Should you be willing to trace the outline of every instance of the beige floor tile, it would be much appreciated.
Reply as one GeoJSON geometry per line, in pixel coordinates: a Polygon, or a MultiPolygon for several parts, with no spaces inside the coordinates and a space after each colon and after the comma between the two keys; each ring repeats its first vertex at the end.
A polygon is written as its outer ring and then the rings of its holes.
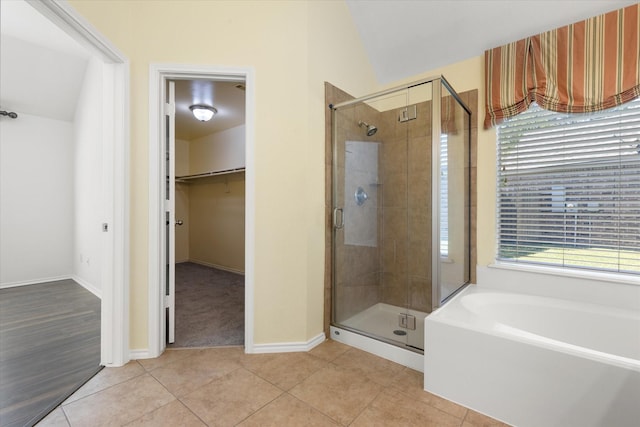
{"type": "Polygon", "coordinates": [[[424,379],[424,374],[409,368],[404,368],[402,372],[392,381],[391,386],[409,397],[435,407],[456,417],[463,419],[467,413],[467,408],[428,392],[423,389],[424,379]]]}
{"type": "Polygon", "coordinates": [[[382,385],[386,386],[390,385],[405,367],[393,362],[355,348],[351,348],[341,356],[335,359],[333,363],[346,369],[357,372],[382,385]]]}
{"type": "Polygon", "coordinates": [[[191,392],[201,386],[232,371],[241,367],[239,360],[242,355],[242,350],[228,349],[214,349],[200,350],[189,356],[157,368],[149,373],[159,381],[172,393],[177,397],[183,396],[191,392]]]}
{"type": "Polygon", "coordinates": [[[122,383],[145,373],[141,365],[135,361],[131,361],[122,367],[114,368],[106,367],[99,372],[66,400],[62,405],[65,405],[97,392],[98,392],[114,385],[122,383]]]}
{"type": "Polygon", "coordinates": [[[173,402],[161,407],[126,425],[126,427],[172,427],[176,426],[185,427],[206,427],[206,425],[178,400],[174,400],[173,402]]]}
{"type": "Polygon", "coordinates": [[[141,359],[137,360],[147,372],[157,368],[181,359],[198,353],[201,349],[166,349],[159,357],[150,359],[141,359]]]}
{"type": "Polygon", "coordinates": [[[469,409],[466,416],[464,420],[466,424],[475,427],[509,427],[509,425],[501,422],[490,417],[470,409],[469,409]]]}
{"type": "Polygon", "coordinates": [[[412,426],[421,427],[458,427],[462,424],[462,419],[455,417],[429,405],[407,399],[400,393],[396,390],[390,389],[382,392],[358,417],[350,426],[357,427],[382,426],[404,426],[408,427],[412,426]]]}
{"type": "Polygon", "coordinates": [[[238,425],[244,427],[267,427],[300,426],[311,427],[340,426],[330,418],[305,403],[286,393],[264,407],[238,425]]]}
{"type": "Polygon", "coordinates": [[[58,407],[37,424],[38,427],[70,427],[69,423],[61,407],[58,407]]]}
{"type": "Polygon", "coordinates": [[[306,353],[284,353],[276,355],[277,357],[267,360],[250,370],[257,375],[284,390],[288,390],[295,386],[315,372],[329,363],[306,353]]]}
{"type": "Polygon", "coordinates": [[[148,374],[144,374],[73,402],[63,407],[72,427],[81,426],[123,425],[136,419],[176,399],[161,384],[148,374]]]}
{"type": "Polygon", "coordinates": [[[347,351],[352,348],[346,345],[333,340],[329,339],[312,349],[312,350],[308,353],[312,355],[328,361],[332,361],[347,351]]]}
{"type": "Polygon", "coordinates": [[[359,373],[330,364],[312,375],[291,390],[291,394],[331,417],[343,425],[347,425],[379,394],[383,387],[359,373]]]}
{"type": "Polygon", "coordinates": [[[254,372],[259,369],[264,365],[276,359],[281,356],[281,354],[275,353],[263,353],[261,354],[245,354],[240,358],[240,362],[243,367],[248,370],[254,372]]]}
{"type": "Polygon", "coordinates": [[[225,426],[234,425],[243,420],[256,411],[282,394],[281,390],[254,374],[243,368],[239,368],[222,377],[212,381],[182,398],[183,403],[209,426],[225,426]]]}

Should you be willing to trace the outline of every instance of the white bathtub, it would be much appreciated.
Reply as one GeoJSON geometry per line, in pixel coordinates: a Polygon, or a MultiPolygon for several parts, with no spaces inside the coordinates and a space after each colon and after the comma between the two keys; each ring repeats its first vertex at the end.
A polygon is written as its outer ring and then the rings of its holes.
{"type": "Polygon", "coordinates": [[[618,308],[504,291],[481,286],[471,286],[425,319],[425,390],[438,395],[515,426],[530,427],[640,426],[640,312],[634,309],[618,308]]]}

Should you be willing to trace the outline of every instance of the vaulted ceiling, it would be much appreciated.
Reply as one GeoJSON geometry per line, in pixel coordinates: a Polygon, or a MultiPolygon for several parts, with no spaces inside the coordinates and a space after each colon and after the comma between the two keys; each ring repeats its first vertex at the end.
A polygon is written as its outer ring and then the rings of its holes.
{"type": "MultiPolygon", "coordinates": [[[[519,0],[345,0],[380,84],[385,84],[482,54],[486,49],[635,3],[629,0],[559,0],[555,1],[519,0]]],[[[0,71],[0,107],[62,120],[72,120],[89,53],[22,0],[1,0],[0,5],[0,36],[2,45],[0,71]]],[[[177,138],[192,139],[220,129],[222,120],[206,124],[190,121],[188,105],[199,101],[194,97],[203,90],[202,82],[179,82],[177,89],[178,119],[177,138]]],[[[219,119],[223,119],[226,127],[236,126],[245,120],[239,115],[243,109],[244,94],[229,83],[216,88],[211,84],[209,89],[218,93],[214,106],[221,112],[219,119]]]]}
{"type": "Polygon", "coordinates": [[[482,54],[485,50],[636,3],[632,0],[405,0],[346,0],[354,22],[361,36],[363,44],[380,83],[385,84],[415,75],[482,54]]]}

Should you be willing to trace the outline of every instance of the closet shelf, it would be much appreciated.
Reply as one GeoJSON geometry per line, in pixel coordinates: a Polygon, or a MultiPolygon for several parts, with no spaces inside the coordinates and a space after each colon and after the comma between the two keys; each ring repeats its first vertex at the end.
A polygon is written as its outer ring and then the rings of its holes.
{"type": "Polygon", "coordinates": [[[237,168],[217,171],[213,171],[197,174],[180,176],[176,176],[176,182],[187,182],[191,180],[209,177],[229,174],[242,172],[246,171],[244,167],[240,168],[237,168]]]}

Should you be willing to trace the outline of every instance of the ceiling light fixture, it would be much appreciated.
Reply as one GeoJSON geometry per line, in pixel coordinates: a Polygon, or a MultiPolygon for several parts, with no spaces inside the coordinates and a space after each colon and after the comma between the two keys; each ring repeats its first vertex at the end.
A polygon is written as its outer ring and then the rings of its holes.
{"type": "Polygon", "coordinates": [[[193,105],[189,107],[196,119],[200,121],[208,121],[217,113],[217,109],[213,107],[205,105],[193,105]]]}

